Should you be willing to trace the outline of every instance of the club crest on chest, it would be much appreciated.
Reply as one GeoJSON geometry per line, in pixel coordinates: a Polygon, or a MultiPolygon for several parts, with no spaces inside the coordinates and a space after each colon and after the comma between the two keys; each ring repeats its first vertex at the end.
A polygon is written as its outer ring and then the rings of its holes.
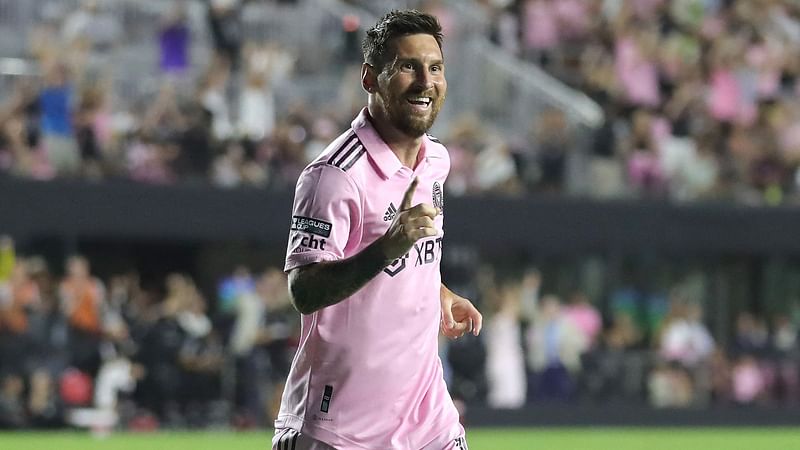
{"type": "Polygon", "coordinates": [[[443,194],[441,184],[437,181],[433,183],[432,192],[432,198],[433,206],[439,209],[439,210],[443,210],[444,203],[443,200],[443,194]]]}

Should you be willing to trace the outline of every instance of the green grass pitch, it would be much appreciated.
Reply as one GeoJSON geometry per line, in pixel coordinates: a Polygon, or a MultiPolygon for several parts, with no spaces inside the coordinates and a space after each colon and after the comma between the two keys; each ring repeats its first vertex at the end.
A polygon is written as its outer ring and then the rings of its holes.
{"type": "MultiPolygon", "coordinates": [[[[567,450],[800,450],[800,428],[732,428],[728,429],[706,428],[534,428],[527,429],[510,428],[506,429],[468,429],[468,441],[471,450],[536,450],[540,449],[567,450]]],[[[86,432],[1,432],[0,437],[0,449],[7,450],[175,450],[268,450],[270,434],[265,432],[163,432],[136,434],[117,433],[105,438],[93,438],[86,432]]]]}

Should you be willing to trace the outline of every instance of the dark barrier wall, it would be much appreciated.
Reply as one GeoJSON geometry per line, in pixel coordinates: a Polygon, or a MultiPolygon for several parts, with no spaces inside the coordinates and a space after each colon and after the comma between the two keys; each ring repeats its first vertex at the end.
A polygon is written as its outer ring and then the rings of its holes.
{"type": "MultiPolygon", "coordinates": [[[[628,201],[602,202],[578,199],[534,198],[509,199],[505,198],[446,198],[445,203],[447,241],[473,243],[501,248],[524,248],[551,253],[613,250],[619,252],[639,252],[644,248],[653,251],[705,253],[800,254],[800,208],[757,208],[726,204],[698,204],[679,206],[656,202],[628,201]]],[[[284,242],[289,225],[292,192],[274,192],[256,189],[225,190],[208,186],[153,186],[123,182],[92,183],[63,181],[49,182],[22,181],[0,178],[0,233],[10,233],[19,239],[45,237],[81,238],[86,237],[223,240],[232,238],[268,242],[284,242]]]]}

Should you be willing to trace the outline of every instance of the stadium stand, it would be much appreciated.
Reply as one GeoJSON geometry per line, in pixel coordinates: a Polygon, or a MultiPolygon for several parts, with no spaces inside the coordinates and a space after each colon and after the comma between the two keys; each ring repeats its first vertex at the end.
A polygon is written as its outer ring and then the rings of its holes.
{"type": "MultiPolygon", "coordinates": [[[[485,335],[441,344],[452,393],[466,410],[524,410],[548,405],[569,408],[625,405],[634,411],[797,410],[800,402],[800,251],[794,235],[800,184],[800,5],[783,0],[520,0],[430,1],[402,2],[435,12],[445,25],[450,92],[441,123],[434,131],[451,152],[452,170],[447,185],[449,246],[444,256],[443,276],[481,305],[486,317],[485,335]],[[509,233],[482,238],[489,216],[509,233]]],[[[298,332],[281,271],[287,196],[303,166],[351,120],[363,101],[356,82],[363,26],[397,2],[285,0],[27,0],[0,2],[0,235],[0,293],[0,428],[64,427],[79,409],[104,412],[97,426],[131,428],[269,427],[298,332]],[[193,227],[173,215],[175,203],[197,214],[193,227]]]]}

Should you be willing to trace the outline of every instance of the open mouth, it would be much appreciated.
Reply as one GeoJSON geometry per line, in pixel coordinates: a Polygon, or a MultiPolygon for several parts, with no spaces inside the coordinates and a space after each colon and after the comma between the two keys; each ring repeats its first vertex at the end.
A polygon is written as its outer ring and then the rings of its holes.
{"type": "Polygon", "coordinates": [[[430,97],[412,97],[407,99],[408,103],[409,103],[417,108],[426,109],[431,106],[432,100],[430,97]]]}

